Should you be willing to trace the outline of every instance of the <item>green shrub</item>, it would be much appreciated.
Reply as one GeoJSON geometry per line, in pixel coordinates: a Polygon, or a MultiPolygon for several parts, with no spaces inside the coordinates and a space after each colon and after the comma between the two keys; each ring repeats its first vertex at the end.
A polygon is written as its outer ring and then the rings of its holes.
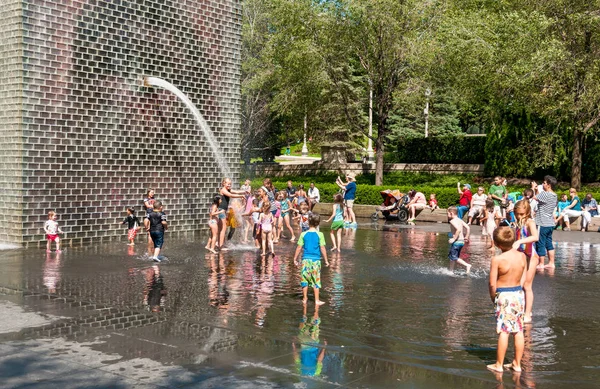
{"type": "MultiPolygon", "coordinates": [[[[381,186],[370,185],[362,182],[369,180],[361,175],[357,176],[357,191],[355,204],[366,205],[380,205],[383,201],[380,192],[387,189],[399,189],[403,194],[412,189],[422,192],[428,201],[431,193],[435,193],[440,207],[445,208],[458,204],[459,196],[456,186],[456,182],[471,183],[473,193],[479,185],[467,176],[451,176],[430,174],[424,175],[415,175],[411,173],[399,173],[399,177],[403,178],[404,184],[393,184],[381,186]],[[407,181],[408,176],[414,177],[414,181],[407,181]]],[[[325,176],[330,180],[324,183],[316,177],[307,176],[301,177],[287,177],[283,179],[277,178],[273,183],[276,189],[284,190],[287,186],[288,179],[293,181],[296,187],[303,183],[307,192],[310,182],[315,182],[315,186],[319,189],[322,202],[329,203],[333,201],[333,196],[341,191],[334,182],[337,174],[325,176]]],[[[581,199],[587,192],[592,193],[595,199],[600,200],[600,193],[596,187],[592,188],[584,187],[579,192],[581,199]]],[[[527,186],[507,186],[507,192],[523,192],[527,186]]],[[[254,191],[262,186],[262,179],[254,179],[251,184],[254,191]]],[[[560,187],[555,190],[559,196],[564,193],[568,193],[568,187],[560,187]]],[[[488,191],[490,184],[485,182],[482,186],[488,191]]]]}

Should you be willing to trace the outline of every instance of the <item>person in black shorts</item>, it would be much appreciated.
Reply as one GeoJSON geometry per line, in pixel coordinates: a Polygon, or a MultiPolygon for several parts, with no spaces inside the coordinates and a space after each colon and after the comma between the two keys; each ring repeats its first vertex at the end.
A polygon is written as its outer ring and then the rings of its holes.
{"type": "Polygon", "coordinates": [[[164,242],[164,232],[168,227],[167,218],[163,212],[163,205],[161,201],[156,200],[153,205],[153,211],[147,215],[148,216],[144,220],[146,231],[148,231],[154,244],[154,255],[150,258],[157,262],[161,262],[158,257],[164,242]]]}

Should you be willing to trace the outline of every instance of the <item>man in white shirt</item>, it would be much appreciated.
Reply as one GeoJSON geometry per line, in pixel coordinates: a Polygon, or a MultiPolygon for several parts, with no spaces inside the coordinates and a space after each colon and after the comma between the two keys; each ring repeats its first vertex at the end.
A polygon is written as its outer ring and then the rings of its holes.
{"type": "Polygon", "coordinates": [[[316,188],[314,183],[312,181],[308,190],[308,195],[310,206],[310,210],[312,211],[314,207],[320,200],[320,194],[318,188],[316,188]]]}
{"type": "Polygon", "coordinates": [[[485,204],[488,196],[486,195],[483,187],[478,187],[477,191],[472,197],[470,205],[470,209],[468,215],[468,224],[471,225],[474,218],[478,218],[481,214],[483,209],[485,208],[485,204]]]}

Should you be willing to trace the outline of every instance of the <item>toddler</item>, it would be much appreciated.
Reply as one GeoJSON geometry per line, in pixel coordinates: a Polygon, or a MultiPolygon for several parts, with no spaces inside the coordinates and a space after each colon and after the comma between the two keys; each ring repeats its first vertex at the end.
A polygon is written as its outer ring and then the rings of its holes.
{"type": "Polygon", "coordinates": [[[54,241],[56,245],[56,252],[61,252],[60,247],[60,241],[59,234],[62,234],[63,232],[58,225],[56,221],[58,215],[53,211],[48,212],[48,219],[45,223],[44,230],[46,234],[47,242],[47,252],[51,252],[51,242],[54,241]]]}
{"type": "Polygon", "coordinates": [[[132,246],[136,245],[134,241],[137,235],[138,230],[141,229],[140,223],[138,219],[135,214],[135,209],[132,207],[127,207],[127,216],[121,224],[128,224],[128,237],[129,243],[128,245],[132,246]]]}
{"type": "Polygon", "coordinates": [[[430,195],[430,199],[428,204],[428,208],[430,208],[432,212],[436,209],[438,209],[439,208],[435,193],[431,193],[430,195]]]}

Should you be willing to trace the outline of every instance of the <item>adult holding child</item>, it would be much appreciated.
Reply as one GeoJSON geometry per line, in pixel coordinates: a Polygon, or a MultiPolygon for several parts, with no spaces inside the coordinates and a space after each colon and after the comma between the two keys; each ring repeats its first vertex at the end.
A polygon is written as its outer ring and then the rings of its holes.
{"type": "Polygon", "coordinates": [[[353,205],[355,200],[357,187],[355,177],[351,172],[346,175],[346,182],[343,182],[339,176],[338,176],[336,180],[336,184],[344,191],[344,203],[346,211],[347,219],[348,223],[348,227],[355,227],[357,226],[355,214],[353,210],[353,205]]]}
{"type": "Polygon", "coordinates": [[[218,228],[219,246],[219,250],[224,251],[228,250],[224,246],[225,239],[227,227],[226,222],[226,218],[231,198],[244,198],[246,193],[245,191],[239,190],[232,190],[232,180],[229,178],[223,178],[221,185],[221,189],[218,191],[221,196],[221,201],[219,204],[218,209],[225,211],[218,214],[218,228]]]}

